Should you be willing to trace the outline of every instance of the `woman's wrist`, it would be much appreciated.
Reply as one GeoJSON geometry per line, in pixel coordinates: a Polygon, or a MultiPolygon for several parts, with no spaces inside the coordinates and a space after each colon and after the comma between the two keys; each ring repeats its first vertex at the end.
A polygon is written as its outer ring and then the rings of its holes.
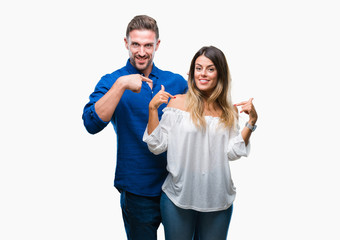
{"type": "Polygon", "coordinates": [[[158,107],[149,105],[149,111],[157,111],[158,109],[158,107]]]}
{"type": "Polygon", "coordinates": [[[257,120],[258,119],[249,119],[248,123],[253,126],[256,124],[257,120]]]}

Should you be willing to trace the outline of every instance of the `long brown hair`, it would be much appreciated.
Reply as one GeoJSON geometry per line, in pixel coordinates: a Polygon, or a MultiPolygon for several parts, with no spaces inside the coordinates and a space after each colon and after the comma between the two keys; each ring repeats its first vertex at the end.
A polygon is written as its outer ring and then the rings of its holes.
{"type": "Polygon", "coordinates": [[[224,127],[230,127],[234,126],[237,118],[237,113],[234,108],[232,104],[231,97],[231,78],[226,58],[223,52],[219,49],[213,46],[205,46],[200,49],[194,56],[191,62],[188,80],[188,91],[186,100],[187,102],[187,109],[191,116],[193,123],[199,128],[205,129],[206,124],[204,116],[204,102],[211,103],[215,102],[221,107],[222,111],[220,118],[220,121],[224,127]],[[195,67],[196,59],[203,55],[211,60],[216,68],[217,72],[217,84],[211,95],[207,97],[196,86],[194,77],[195,75],[195,67]]]}

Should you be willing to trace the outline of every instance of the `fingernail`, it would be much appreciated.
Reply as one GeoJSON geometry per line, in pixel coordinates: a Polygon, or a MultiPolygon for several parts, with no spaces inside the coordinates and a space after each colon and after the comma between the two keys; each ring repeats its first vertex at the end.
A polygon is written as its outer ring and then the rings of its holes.
{"type": "Polygon", "coordinates": [[[176,98],[175,96],[174,98],[176,98]]]}

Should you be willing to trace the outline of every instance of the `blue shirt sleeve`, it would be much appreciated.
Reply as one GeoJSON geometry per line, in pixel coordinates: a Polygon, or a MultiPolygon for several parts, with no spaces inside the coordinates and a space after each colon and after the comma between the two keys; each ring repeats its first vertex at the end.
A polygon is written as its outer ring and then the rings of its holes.
{"type": "Polygon", "coordinates": [[[82,117],[84,125],[87,131],[92,134],[96,134],[102,130],[108,125],[109,121],[107,122],[103,121],[97,114],[95,110],[95,104],[99,99],[105,95],[112,86],[114,82],[114,78],[110,75],[106,75],[101,78],[101,79],[96,86],[94,92],[89,96],[90,101],[86,104],[84,108],[82,117]]]}
{"type": "Polygon", "coordinates": [[[178,77],[180,82],[179,84],[181,85],[182,91],[181,93],[183,94],[187,93],[188,89],[187,79],[186,81],[181,75],[177,74],[176,74],[178,77]]]}

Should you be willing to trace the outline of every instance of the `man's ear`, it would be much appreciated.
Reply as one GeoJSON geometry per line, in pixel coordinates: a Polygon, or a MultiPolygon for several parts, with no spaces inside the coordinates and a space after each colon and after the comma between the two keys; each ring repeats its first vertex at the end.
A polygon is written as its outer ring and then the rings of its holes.
{"type": "Polygon", "coordinates": [[[129,45],[128,47],[129,43],[128,45],[128,40],[125,36],[124,38],[125,46],[128,51],[129,49],[129,45]]]}
{"type": "Polygon", "coordinates": [[[155,51],[157,51],[160,44],[160,39],[158,39],[156,45],[155,51]]]}

